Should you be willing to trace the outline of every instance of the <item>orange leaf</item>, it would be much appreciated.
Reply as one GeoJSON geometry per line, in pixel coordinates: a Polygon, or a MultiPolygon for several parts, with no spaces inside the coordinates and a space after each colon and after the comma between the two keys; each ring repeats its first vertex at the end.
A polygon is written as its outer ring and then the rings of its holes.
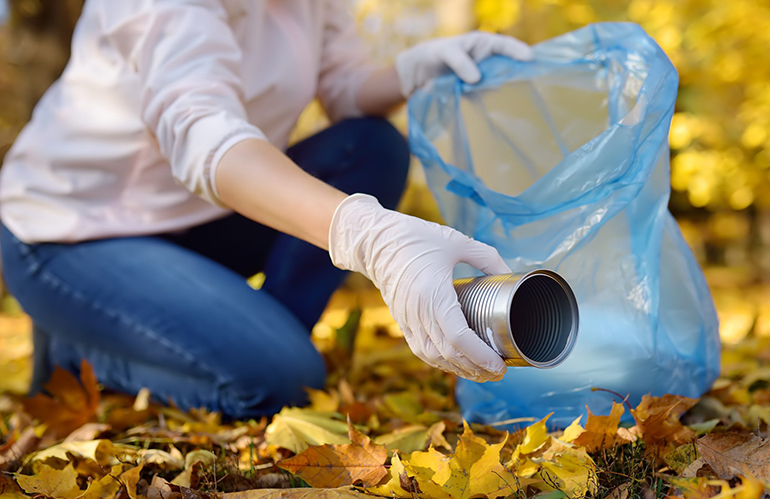
{"type": "Polygon", "coordinates": [[[48,382],[44,385],[44,389],[50,396],[39,393],[23,402],[25,410],[33,417],[47,425],[46,435],[54,439],[62,438],[87,423],[95,420],[96,412],[99,401],[99,394],[96,380],[91,365],[84,359],[81,364],[80,382],[69,372],[57,366],[48,382]]]}
{"type": "Polygon", "coordinates": [[[585,447],[588,452],[595,452],[602,449],[614,447],[619,440],[621,443],[626,441],[617,438],[618,427],[621,417],[625,411],[622,404],[614,402],[609,416],[596,416],[587,408],[588,412],[588,416],[584,431],[572,442],[576,445],[585,447]]]}
{"type": "Polygon", "coordinates": [[[648,451],[654,452],[661,456],[676,447],[691,441],[696,436],[694,431],[682,425],[679,421],[680,416],[697,403],[698,399],[690,398],[668,394],[661,397],[653,397],[645,394],[637,408],[631,410],[638,430],[647,445],[648,451]]]}
{"type": "Polygon", "coordinates": [[[376,485],[388,473],[384,465],[387,458],[387,451],[386,447],[374,443],[366,436],[357,431],[348,420],[351,444],[312,446],[292,458],[279,461],[278,466],[297,475],[313,487],[324,488],[334,488],[346,485],[350,485],[360,480],[367,486],[376,485]]]}

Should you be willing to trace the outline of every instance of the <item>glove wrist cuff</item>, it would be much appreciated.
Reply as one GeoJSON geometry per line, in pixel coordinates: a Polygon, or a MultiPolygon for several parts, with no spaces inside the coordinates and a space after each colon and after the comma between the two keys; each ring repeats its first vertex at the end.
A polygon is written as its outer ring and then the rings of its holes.
{"type": "Polygon", "coordinates": [[[331,220],[328,240],[329,254],[333,265],[343,270],[350,270],[360,272],[368,277],[363,259],[363,255],[359,254],[365,227],[361,227],[356,221],[364,215],[363,211],[372,206],[382,209],[376,198],[367,194],[357,193],[347,197],[337,206],[331,220]]]}

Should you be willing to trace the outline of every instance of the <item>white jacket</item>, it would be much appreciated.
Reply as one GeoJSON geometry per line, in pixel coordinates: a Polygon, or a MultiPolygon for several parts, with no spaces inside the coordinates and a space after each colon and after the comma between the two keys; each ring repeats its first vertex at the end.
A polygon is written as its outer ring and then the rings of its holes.
{"type": "Polygon", "coordinates": [[[244,138],[265,138],[279,148],[285,148],[292,128],[304,107],[317,96],[333,120],[360,114],[354,103],[358,86],[373,70],[343,0],[87,0],[73,38],[72,57],[64,72],[39,103],[30,122],[7,155],[0,176],[0,219],[15,235],[25,242],[69,242],[108,237],[150,234],[182,229],[223,216],[229,212],[218,205],[214,172],[224,152],[244,138]]]}

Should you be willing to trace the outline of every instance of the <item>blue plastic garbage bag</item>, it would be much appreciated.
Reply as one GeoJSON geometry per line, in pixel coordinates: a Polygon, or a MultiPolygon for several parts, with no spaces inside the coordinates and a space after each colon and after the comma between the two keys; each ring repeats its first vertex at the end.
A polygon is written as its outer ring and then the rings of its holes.
{"type": "Polygon", "coordinates": [[[593,387],[615,391],[636,405],[644,394],[700,396],[718,376],[720,347],[717,318],[705,279],[667,207],[670,193],[668,133],[677,94],[678,74],[662,50],[638,25],[601,22],[535,45],[535,62],[520,62],[497,56],[481,62],[482,81],[468,86],[453,75],[441,76],[416,93],[408,102],[410,146],[425,168],[428,184],[448,225],[497,248],[515,273],[546,267],[560,272],[574,288],[580,309],[580,331],[575,351],[565,363],[551,370],[512,367],[501,382],[481,384],[460,379],[456,395],[465,419],[487,423],[525,416],[543,417],[552,411],[551,425],[564,427],[589,407],[593,413],[608,413],[614,397],[593,387]]]}

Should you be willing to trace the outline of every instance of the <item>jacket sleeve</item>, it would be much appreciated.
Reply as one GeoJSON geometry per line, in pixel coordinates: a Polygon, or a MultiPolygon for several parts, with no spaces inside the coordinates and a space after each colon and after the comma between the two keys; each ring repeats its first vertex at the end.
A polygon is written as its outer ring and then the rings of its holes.
{"type": "Polygon", "coordinates": [[[190,191],[208,201],[220,205],[215,182],[215,170],[224,153],[238,142],[250,138],[267,139],[260,129],[248,123],[243,103],[243,92],[240,72],[241,52],[228,21],[228,13],[220,0],[145,0],[139,8],[125,7],[133,2],[103,2],[102,22],[106,24],[107,37],[137,74],[141,87],[140,103],[142,118],[157,140],[161,152],[170,164],[174,178],[190,191]]]}
{"type": "Polygon", "coordinates": [[[348,9],[349,2],[342,0],[322,0],[325,4],[324,14],[325,19],[319,81],[317,97],[332,121],[362,115],[355,102],[357,92],[360,85],[377,67],[370,62],[366,48],[358,33],[356,24],[348,9]]]}

